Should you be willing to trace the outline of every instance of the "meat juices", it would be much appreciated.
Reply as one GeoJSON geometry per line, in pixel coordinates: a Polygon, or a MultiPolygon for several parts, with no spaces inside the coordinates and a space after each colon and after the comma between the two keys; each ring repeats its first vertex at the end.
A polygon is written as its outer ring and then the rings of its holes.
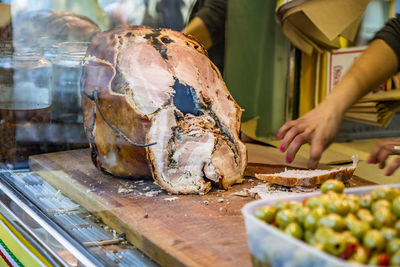
{"type": "Polygon", "coordinates": [[[207,193],[211,188],[211,184],[215,183],[226,189],[232,184],[241,182],[247,162],[246,146],[239,139],[240,124],[242,111],[229,93],[218,69],[207,57],[207,53],[199,43],[189,36],[167,29],[154,29],[144,26],[131,26],[123,25],[95,36],[86,54],[81,82],[82,103],[85,129],[90,144],[92,160],[98,169],[116,176],[138,178],[145,176],[152,176],[157,184],[170,193],[207,193]]]}

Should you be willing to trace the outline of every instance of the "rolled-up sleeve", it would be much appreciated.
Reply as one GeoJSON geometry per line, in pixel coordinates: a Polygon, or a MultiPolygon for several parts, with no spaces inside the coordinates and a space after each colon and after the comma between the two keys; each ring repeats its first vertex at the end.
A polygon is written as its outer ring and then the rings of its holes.
{"type": "MultiPolygon", "coordinates": [[[[378,31],[375,35],[372,40],[378,39],[382,39],[384,41],[393,49],[397,56],[398,60],[398,62],[400,62],[400,14],[396,14],[396,16],[388,21],[383,28],[378,31]]],[[[400,65],[399,63],[398,70],[400,71],[400,65]]]]}
{"type": "Polygon", "coordinates": [[[225,24],[226,16],[227,0],[205,0],[203,5],[201,9],[199,9],[195,16],[200,17],[205,24],[210,34],[213,44],[217,44],[223,40],[225,32],[225,24]]]}

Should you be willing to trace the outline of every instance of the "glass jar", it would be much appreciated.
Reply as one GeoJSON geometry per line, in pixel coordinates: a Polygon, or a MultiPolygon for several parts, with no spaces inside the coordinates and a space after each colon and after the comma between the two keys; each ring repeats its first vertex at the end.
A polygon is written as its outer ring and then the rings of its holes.
{"type": "Polygon", "coordinates": [[[54,104],[51,117],[53,121],[68,123],[83,123],[83,118],[81,108],[80,81],[82,72],[82,63],[89,43],[85,42],[63,42],[58,45],[57,55],[53,61],[52,80],[52,85],[54,104]]]}
{"type": "Polygon", "coordinates": [[[0,162],[6,163],[11,168],[20,168],[28,166],[28,155],[40,153],[44,148],[41,144],[46,133],[44,125],[48,124],[50,117],[51,95],[50,87],[51,63],[42,57],[41,48],[20,44],[14,44],[11,42],[2,42],[0,45],[0,162]]]}

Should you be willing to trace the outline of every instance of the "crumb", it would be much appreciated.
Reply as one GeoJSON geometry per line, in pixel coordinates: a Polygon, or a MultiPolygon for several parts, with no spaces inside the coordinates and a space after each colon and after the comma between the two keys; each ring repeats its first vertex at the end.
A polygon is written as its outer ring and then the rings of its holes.
{"type": "Polygon", "coordinates": [[[237,192],[232,193],[231,195],[243,197],[248,197],[249,195],[249,189],[246,189],[246,188],[242,190],[237,192]]]}
{"type": "Polygon", "coordinates": [[[179,199],[178,197],[171,197],[169,198],[164,198],[165,201],[169,201],[169,202],[179,199]]]}
{"type": "Polygon", "coordinates": [[[144,218],[148,219],[146,218],[149,218],[149,216],[150,215],[146,214],[145,213],[144,218]]]}
{"type": "Polygon", "coordinates": [[[221,198],[216,201],[219,203],[221,203],[225,201],[223,200],[225,199],[221,198]]]}
{"type": "Polygon", "coordinates": [[[223,209],[221,206],[219,209],[220,212],[224,210],[223,209]]]}
{"type": "Polygon", "coordinates": [[[202,202],[206,205],[207,205],[210,203],[206,200],[202,202]]]}
{"type": "Polygon", "coordinates": [[[156,196],[161,192],[162,192],[161,190],[158,190],[154,191],[150,191],[145,193],[144,195],[147,197],[152,197],[156,196]]]}

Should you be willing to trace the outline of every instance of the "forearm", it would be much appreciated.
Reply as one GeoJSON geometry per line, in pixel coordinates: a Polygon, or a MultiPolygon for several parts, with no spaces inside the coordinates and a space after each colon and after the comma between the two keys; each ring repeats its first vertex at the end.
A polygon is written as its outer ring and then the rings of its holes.
{"type": "Polygon", "coordinates": [[[197,17],[194,17],[189,23],[182,31],[183,33],[191,35],[202,44],[205,48],[206,49],[210,48],[212,46],[212,42],[209,31],[204,23],[201,18],[197,17]]]}
{"type": "Polygon", "coordinates": [[[366,50],[353,64],[346,74],[323,103],[326,105],[334,105],[337,110],[343,114],[349,108],[359,99],[377,87],[384,82],[390,77],[396,73],[398,66],[398,59],[395,52],[393,50],[385,41],[378,39],[370,43],[370,44],[366,50]]]}

